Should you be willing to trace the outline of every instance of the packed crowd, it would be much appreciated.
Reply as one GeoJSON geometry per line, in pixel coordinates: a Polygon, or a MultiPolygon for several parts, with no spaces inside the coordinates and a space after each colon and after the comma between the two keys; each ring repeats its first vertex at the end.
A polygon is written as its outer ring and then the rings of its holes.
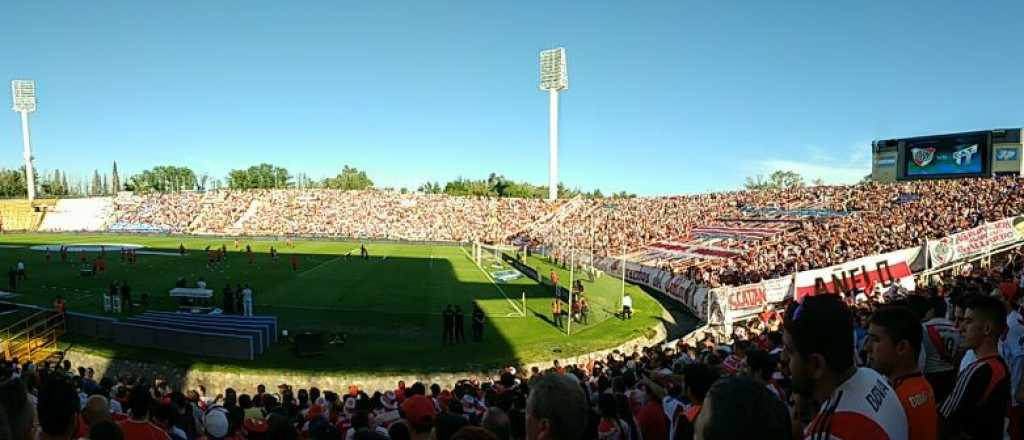
{"type": "Polygon", "coordinates": [[[215,191],[200,194],[187,192],[172,194],[122,195],[115,199],[112,223],[155,226],[174,233],[246,234],[251,235],[309,235],[331,237],[355,237],[377,239],[425,241],[469,241],[502,242],[524,225],[531,224],[550,211],[557,209],[558,204],[537,200],[502,198],[456,197],[431,194],[404,194],[392,191],[291,190],[215,191]]]}
{"type": "Polygon", "coordinates": [[[548,439],[559,440],[818,439],[1021,439],[1024,395],[1020,380],[1024,374],[1024,253],[1017,252],[988,268],[973,267],[929,280],[934,286],[886,303],[829,295],[813,296],[787,306],[782,315],[769,308],[746,326],[737,326],[730,339],[679,341],[628,353],[616,352],[586,363],[520,371],[511,366],[489,380],[464,380],[449,385],[398,382],[394,389],[371,391],[352,386],[345,390],[297,389],[283,383],[271,391],[262,384],[243,392],[229,388],[211,397],[203,387],[185,391],[159,377],[132,375],[96,378],[93,370],[69,364],[19,364],[15,359],[0,365],[0,439],[312,439],[471,440],[548,439]]]}
{"type": "Polygon", "coordinates": [[[735,258],[689,258],[651,263],[713,286],[746,284],[779,277],[800,271],[827,267],[862,257],[922,245],[925,239],[936,239],[980,225],[1024,212],[1024,178],[983,178],[903,182],[884,185],[874,184],[805,187],[778,191],[748,191],[664,198],[615,200],[613,204],[593,203],[566,216],[559,227],[545,228],[546,235],[528,236],[536,244],[558,243],[560,249],[592,250],[596,256],[615,256],[636,251],[648,244],[659,241],[690,242],[740,251],[735,258]],[[775,229],[778,233],[761,239],[741,240],[723,237],[705,238],[692,231],[710,227],[775,229]],[[797,215],[801,209],[834,214],[825,216],[797,215]],[[774,213],[763,208],[777,209],[774,213]]]}
{"type": "Polygon", "coordinates": [[[554,202],[532,199],[457,197],[435,194],[403,194],[393,191],[271,190],[135,195],[122,195],[114,200],[113,224],[155,225],[169,232],[264,235],[306,235],[400,240],[514,242],[545,245],[558,254],[573,250],[598,257],[634,253],[655,242],[689,243],[724,250],[732,257],[667,258],[649,262],[713,287],[751,283],[810,269],[826,267],[865,256],[921,245],[926,238],[940,238],[978,225],[1024,212],[1024,178],[981,178],[919,181],[883,185],[819,186],[781,190],[747,191],[671,197],[615,199],[582,199],[554,202]],[[761,238],[702,235],[701,228],[756,228],[773,232],[761,238]],[[830,215],[801,215],[802,211],[830,215]]]}

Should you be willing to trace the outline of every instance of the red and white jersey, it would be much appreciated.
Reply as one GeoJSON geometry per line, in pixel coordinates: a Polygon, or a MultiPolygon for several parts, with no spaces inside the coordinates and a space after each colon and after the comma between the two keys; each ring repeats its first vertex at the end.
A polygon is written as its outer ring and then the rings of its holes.
{"type": "Polygon", "coordinates": [[[902,440],[908,437],[907,417],[896,393],[885,378],[870,368],[859,368],[855,374],[837,388],[821,406],[818,413],[804,431],[804,440],[902,440]]]}
{"type": "Polygon", "coordinates": [[[1003,358],[1008,362],[1016,357],[1024,356],[1024,319],[1019,310],[1015,309],[1008,313],[1006,319],[1006,331],[1000,340],[999,347],[999,351],[1003,358]]]}
{"type": "Polygon", "coordinates": [[[958,351],[961,341],[961,334],[949,320],[937,317],[929,320],[923,324],[924,336],[922,343],[924,350],[924,364],[921,372],[928,374],[954,370],[955,355],[958,351]]]}

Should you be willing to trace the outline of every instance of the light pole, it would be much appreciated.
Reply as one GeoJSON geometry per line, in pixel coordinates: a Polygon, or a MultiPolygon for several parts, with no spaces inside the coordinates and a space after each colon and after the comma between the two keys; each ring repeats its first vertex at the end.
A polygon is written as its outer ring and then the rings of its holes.
{"type": "Polygon", "coordinates": [[[567,70],[565,52],[563,47],[540,51],[540,89],[548,91],[549,97],[549,200],[556,200],[558,195],[558,93],[568,88],[567,70]]]}
{"type": "Polygon", "coordinates": [[[31,146],[28,114],[36,111],[36,89],[34,80],[12,80],[11,84],[13,101],[13,110],[20,113],[23,142],[23,154],[25,162],[26,174],[27,194],[29,202],[33,201],[35,196],[34,179],[34,173],[32,163],[31,146]]]}

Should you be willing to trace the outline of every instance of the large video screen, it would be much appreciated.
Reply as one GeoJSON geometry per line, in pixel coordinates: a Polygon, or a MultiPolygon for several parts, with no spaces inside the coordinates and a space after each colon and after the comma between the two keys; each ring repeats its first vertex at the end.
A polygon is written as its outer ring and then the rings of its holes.
{"type": "Polygon", "coordinates": [[[982,174],[984,170],[984,164],[988,150],[988,136],[984,133],[955,136],[946,136],[924,139],[908,140],[906,144],[905,163],[905,177],[911,177],[974,175],[982,174]]]}

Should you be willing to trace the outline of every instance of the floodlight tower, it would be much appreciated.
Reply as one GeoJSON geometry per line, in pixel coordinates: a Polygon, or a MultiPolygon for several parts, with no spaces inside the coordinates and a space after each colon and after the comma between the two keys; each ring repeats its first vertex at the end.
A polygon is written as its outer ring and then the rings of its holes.
{"type": "Polygon", "coordinates": [[[30,202],[34,200],[35,194],[31,149],[30,134],[28,119],[28,115],[36,110],[36,89],[34,80],[12,80],[11,84],[13,101],[13,110],[20,113],[23,139],[23,152],[26,170],[27,195],[30,202]]]}
{"type": "Polygon", "coordinates": [[[540,89],[549,91],[549,200],[555,200],[558,196],[558,92],[568,89],[568,82],[565,49],[560,47],[540,52],[540,89]]]}

